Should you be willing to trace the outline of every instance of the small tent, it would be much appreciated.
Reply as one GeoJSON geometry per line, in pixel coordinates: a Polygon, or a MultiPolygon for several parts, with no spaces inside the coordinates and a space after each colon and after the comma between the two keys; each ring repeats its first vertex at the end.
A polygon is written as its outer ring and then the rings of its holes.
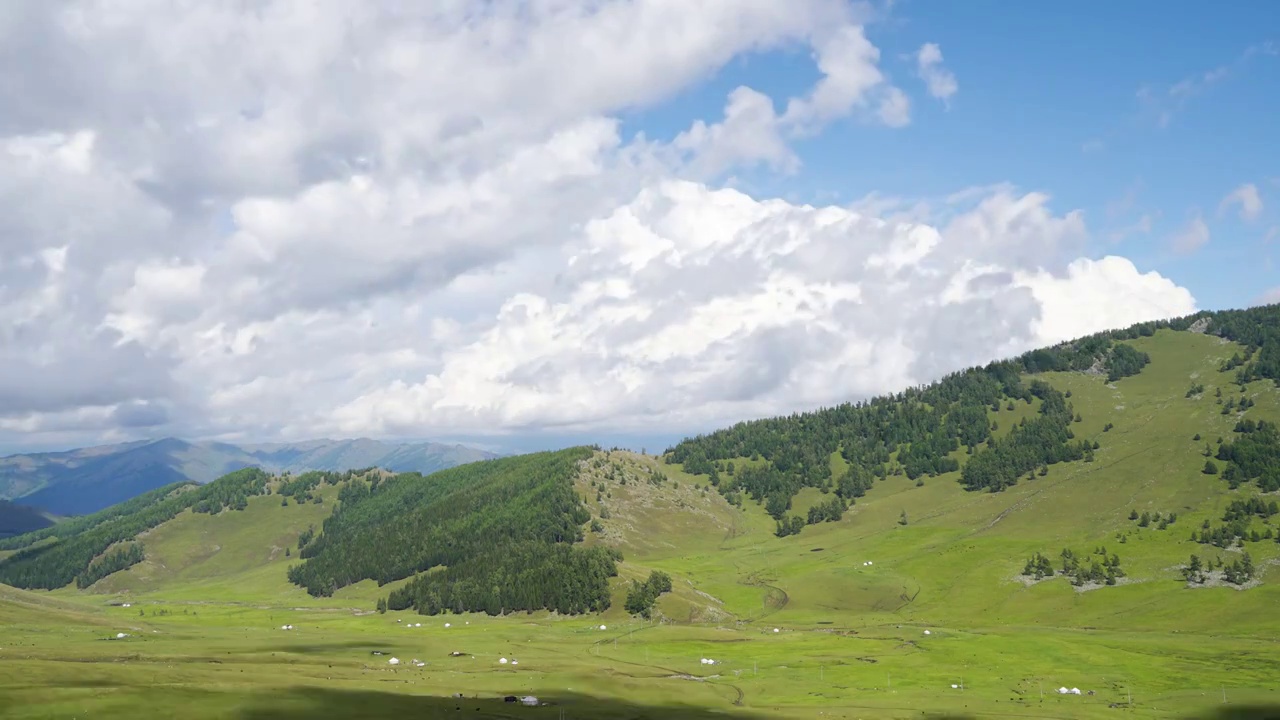
{"type": "Polygon", "coordinates": [[[400,660],[399,659],[395,657],[391,657],[388,662],[391,665],[396,665],[400,664],[400,660]]]}

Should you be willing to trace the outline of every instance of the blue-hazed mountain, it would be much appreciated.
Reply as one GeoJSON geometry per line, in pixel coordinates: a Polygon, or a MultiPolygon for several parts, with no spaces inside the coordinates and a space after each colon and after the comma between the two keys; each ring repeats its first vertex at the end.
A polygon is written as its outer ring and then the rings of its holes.
{"type": "Polygon", "coordinates": [[[429,442],[413,443],[391,443],[368,439],[336,440],[323,439],[292,443],[253,444],[237,445],[219,442],[188,442],[174,437],[49,453],[16,455],[0,458],[0,499],[20,499],[23,504],[35,506],[59,515],[79,515],[94,512],[159,487],[186,479],[204,483],[244,467],[259,467],[270,472],[318,470],[341,471],[375,466],[394,471],[428,473],[470,462],[498,457],[493,453],[461,445],[429,442]]]}
{"type": "Polygon", "coordinates": [[[0,500],[0,539],[45,528],[53,524],[53,520],[39,509],[13,503],[6,500],[0,500]]]}

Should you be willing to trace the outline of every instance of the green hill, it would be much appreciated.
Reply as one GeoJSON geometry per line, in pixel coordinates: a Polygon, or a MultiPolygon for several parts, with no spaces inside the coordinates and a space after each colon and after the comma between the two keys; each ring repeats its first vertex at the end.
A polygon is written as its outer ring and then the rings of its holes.
{"type": "MultiPolygon", "coordinates": [[[[1278,703],[1280,501],[1280,308],[1275,306],[1143,325],[1042,350],[875,400],[739,425],[680,443],[659,457],[583,448],[475,463],[430,475],[237,474],[202,487],[176,486],[0,544],[0,581],[54,591],[22,594],[132,625],[127,665],[81,665],[114,694],[89,706],[51,679],[73,657],[119,660],[127,643],[88,650],[87,635],[50,609],[38,651],[0,648],[0,658],[47,681],[0,686],[35,717],[86,706],[107,717],[137,701],[215,716],[275,717],[319,711],[313,693],[339,718],[370,712],[456,711],[453,706],[413,705],[405,696],[478,697],[475,717],[506,717],[489,699],[530,692],[592,717],[696,716],[704,710],[754,717],[905,717],[931,713],[1041,717],[1204,716],[1224,704],[1278,703]],[[147,669],[178,662],[186,669],[182,686],[151,687],[147,669]],[[405,659],[394,670],[375,651],[405,659]]],[[[559,717],[557,708],[531,708],[529,717],[559,717]]]]}

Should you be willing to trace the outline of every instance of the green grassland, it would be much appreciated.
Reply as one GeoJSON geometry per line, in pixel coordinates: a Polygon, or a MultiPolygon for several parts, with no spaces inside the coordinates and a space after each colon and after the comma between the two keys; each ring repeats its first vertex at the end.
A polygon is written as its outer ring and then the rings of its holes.
{"type": "MultiPolygon", "coordinates": [[[[30,592],[0,588],[0,717],[112,717],[241,718],[361,717],[616,718],[1202,717],[1280,701],[1280,551],[1275,540],[1246,543],[1261,581],[1252,587],[1187,587],[1178,570],[1191,553],[1231,561],[1242,553],[1190,541],[1205,520],[1218,523],[1228,502],[1258,493],[1202,473],[1204,444],[1231,435],[1239,414],[1222,415],[1214,394],[1243,395],[1219,363],[1242,348],[1209,335],[1164,330],[1129,342],[1153,360],[1141,373],[1112,382],[1090,373],[1048,373],[1038,376],[1070,396],[1081,417],[1072,432],[1100,443],[1093,462],[1065,462],[999,493],[965,491],[952,472],[917,482],[892,475],[876,483],[839,521],[806,526],[798,536],[774,537],[774,521],[754,500],[733,507],[702,477],[635,452],[599,452],[584,465],[575,485],[601,530],[586,532],[585,543],[616,546],[623,555],[608,612],[567,618],[549,612],[428,616],[370,611],[388,589],[367,580],[315,599],[285,579],[300,532],[321,524],[336,503],[336,486],[320,487],[321,504],[281,504],[277,496],[252,497],[244,512],[184,513],[142,536],[148,559],[82,590],[30,592]],[[1059,575],[1032,584],[1019,574],[1030,554],[1089,553],[1100,545],[1120,556],[1126,576],[1115,586],[1078,589],[1059,575]],[[673,591],[660,597],[652,620],[629,617],[621,605],[628,586],[656,568],[673,576],[673,591]],[[1129,520],[1131,510],[1178,514],[1164,530],[1129,520]],[[502,702],[502,696],[528,694],[554,704],[529,708],[502,702]],[[1058,696],[1058,686],[1077,687],[1087,694],[1058,696]],[[1206,386],[1200,396],[1184,397],[1192,382],[1206,386]]],[[[1256,402],[1244,417],[1280,421],[1280,391],[1270,380],[1248,383],[1243,394],[1256,402]]],[[[988,413],[1003,433],[1037,411],[1033,403],[988,413]]],[[[807,487],[792,502],[800,514],[829,496],[807,487]]],[[[1280,516],[1253,525],[1275,528],[1280,516]]]]}

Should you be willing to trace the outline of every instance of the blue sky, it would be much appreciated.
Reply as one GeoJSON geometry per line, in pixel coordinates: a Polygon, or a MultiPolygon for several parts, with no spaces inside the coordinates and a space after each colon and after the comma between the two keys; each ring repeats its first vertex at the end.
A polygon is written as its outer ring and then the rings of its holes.
{"type": "Polygon", "coordinates": [[[1075,3],[891,0],[591,0],[539,3],[306,4],[288,0],[220,4],[199,15],[177,3],[143,6],[29,0],[0,29],[0,127],[0,395],[0,449],[70,447],[160,436],[259,442],[325,437],[451,437],[524,450],[586,441],[654,449],[687,434],[895,391],[970,365],[1143,320],[1280,299],[1280,146],[1274,128],[1280,97],[1280,4],[1134,1],[1075,3]],[[919,76],[926,47],[957,83],[953,94],[919,76]]]}
{"type": "MultiPolygon", "coordinates": [[[[833,124],[819,137],[796,145],[803,167],[795,175],[752,174],[747,190],[812,203],[849,203],[870,193],[905,197],[940,197],[970,187],[1009,183],[1022,190],[1047,192],[1057,213],[1082,209],[1092,236],[1091,255],[1120,254],[1189,288],[1203,309],[1246,306],[1280,283],[1280,271],[1274,263],[1280,246],[1280,136],[1274,119],[1280,115],[1280,3],[1158,3],[1147,0],[1116,3],[925,2],[900,0],[866,31],[882,52],[881,64],[889,79],[913,92],[913,120],[906,128],[891,128],[853,121],[833,124]],[[925,42],[937,43],[961,88],[946,106],[921,94],[913,54],[925,42]],[[1246,182],[1256,186],[1265,206],[1259,218],[1243,223],[1236,210],[1218,212],[1223,198],[1246,182]],[[1173,240],[1198,216],[1210,229],[1210,241],[1193,254],[1172,251],[1173,240]],[[1151,220],[1149,232],[1134,232],[1145,214],[1151,220]]],[[[819,76],[806,48],[744,56],[661,108],[627,115],[626,131],[666,138],[686,127],[690,119],[716,113],[730,89],[745,84],[776,99],[801,94],[819,76]]]]}

